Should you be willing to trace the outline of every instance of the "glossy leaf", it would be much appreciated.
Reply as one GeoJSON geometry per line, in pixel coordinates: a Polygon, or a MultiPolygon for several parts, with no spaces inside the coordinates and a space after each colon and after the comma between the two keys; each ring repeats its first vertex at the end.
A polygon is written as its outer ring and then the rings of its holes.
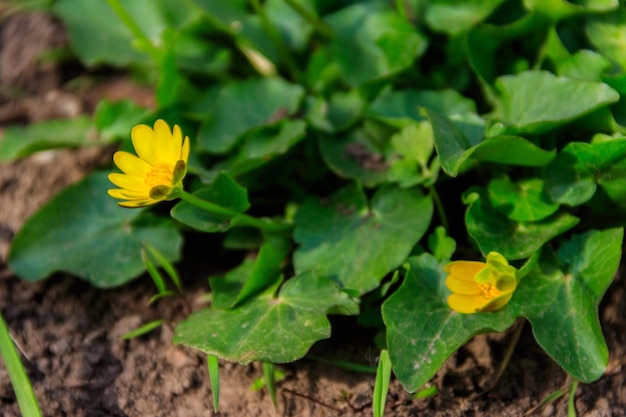
{"type": "Polygon", "coordinates": [[[263,290],[280,281],[280,274],[281,268],[291,247],[290,241],[285,236],[277,235],[269,235],[261,247],[256,258],[254,267],[248,276],[243,286],[234,301],[234,305],[238,305],[244,302],[263,290]]]}
{"type": "Polygon", "coordinates": [[[425,253],[417,257],[409,258],[409,268],[401,287],[383,303],[382,311],[387,333],[387,344],[395,375],[408,391],[413,392],[430,380],[452,354],[476,334],[492,331],[504,331],[514,323],[515,318],[508,306],[495,313],[462,314],[449,309],[446,300],[449,293],[444,283],[445,277],[442,265],[431,254],[425,253]]]}
{"type": "Polygon", "coordinates": [[[507,217],[512,220],[520,222],[529,222],[540,221],[553,214],[558,210],[559,204],[552,201],[544,190],[544,182],[536,178],[514,182],[507,178],[493,179],[489,184],[488,191],[490,201],[494,208],[507,217]]]}
{"type": "Polygon", "coordinates": [[[603,188],[610,198],[619,203],[626,203],[626,185],[624,185],[624,173],[626,169],[626,139],[614,139],[604,142],[591,144],[577,142],[569,143],[546,169],[546,190],[554,201],[564,204],[573,205],[580,205],[590,200],[594,195],[598,185],[603,188]]]}
{"type": "Polygon", "coordinates": [[[304,139],[306,126],[303,121],[282,120],[278,125],[269,127],[251,130],[244,138],[241,148],[234,158],[228,161],[222,168],[226,170],[231,176],[238,176],[243,174],[270,162],[275,158],[286,153],[301,140],[304,139]]]}
{"type": "Polygon", "coordinates": [[[557,213],[538,222],[519,223],[508,218],[494,209],[484,198],[477,197],[468,207],[465,217],[465,221],[468,232],[478,245],[484,255],[492,251],[496,251],[502,254],[508,260],[522,259],[528,257],[538,250],[548,241],[572,228],[578,223],[579,219],[567,213],[557,213]]]}
{"type": "Polygon", "coordinates": [[[76,275],[88,281],[95,286],[104,288],[120,285],[136,277],[144,271],[141,250],[145,241],[156,249],[170,262],[178,261],[182,240],[172,221],[147,215],[140,209],[127,209],[119,207],[105,191],[112,186],[105,173],[95,172],[82,181],[65,189],[27,220],[12,242],[8,258],[9,266],[15,274],[29,281],[36,281],[44,278],[56,271],[65,271],[76,275]]]}
{"type": "Polygon", "coordinates": [[[292,114],[296,109],[303,96],[303,90],[301,86],[289,83],[279,78],[270,78],[256,79],[252,78],[245,81],[227,84],[219,92],[207,118],[200,128],[198,135],[198,144],[204,149],[213,153],[225,153],[233,147],[241,136],[253,128],[275,123],[292,114]]]}
{"type": "Polygon", "coordinates": [[[354,130],[347,136],[332,136],[324,134],[319,134],[319,148],[322,156],[327,165],[340,177],[359,180],[366,186],[371,187],[387,181],[389,166],[385,160],[383,152],[377,145],[376,140],[365,130],[354,130]]]}
{"type": "Polygon", "coordinates": [[[382,187],[374,195],[369,203],[362,191],[354,186],[346,186],[325,200],[309,200],[302,205],[295,218],[294,240],[301,245],[294,254],[294,263],[296,271],[300,274],[312,270],[335,281],[343,287],[365,293],[377,287],[384,276],[399,266],[404,260],[412,248],[423,236],[430,223],[432,212],[432,200],[416,190],[391,187],[382,187]]]}
{"type": "Polygon", "coordinates": [[[356,303],[344,292],[328,279],[313,272],[309,272],[292,278],[283,285],[277,296],[267,293],[252,299],[236,308],[228,310],[214,308],[201,310],[193,314],[177,326],[173,343],[187,345],[224,359],[245,364],[255,360],[277,363],[291,362],[302,357],[315,342],[330,336],[330,324],[326,316],[328,313],[356,314],[358,310],[356,303]]]}
{"type": "Polygon", "coordinates": [[[495,84],[501,95],[494,116],[509,127],[510,133],[518,134],[525,133],[541,133],[552,129],[591,112],[599,108],[615,102],[620,98],[617,92],[603,83],[593,82],[557,77],[545,71],[528,71],[517,75],[500,77],[495,84]]]}
{"type": "MultiPolygon", "coordinates": [[[[106,1],[87,2],[78,0],[60,0],[54,2],[53,11],[61,17],[66,24],[74,51],[78,54],[82,61],[87,65],[106,64],[117,66],[123,66],[140,64],[144,65],[150,63],[150,57],[146,52],[138,49],[135,36],[114,11],[106,1]]],[[[182,5],[178,2],[170,0],[160,0],[147,3],[140,0],[132,0],[121,2],[123,7],[141,32],[156,45],[162,31],[169,25],[179,28],[191,15],[196,9],[186,4],[182,5]]]]}
{"type": "Polygon", "coordinates": [[[426,40],[413,26],[383,3],[375,2],[353,4],[327,16],[325,20],[333,30],[333,39],[331,47],[334,57],[346,81],[353,86],[357,86],[367,81],[397,73],[412,64],[417,57],[425,50],[426,40]]]}
{"type": "Polygon", "coordinates": [[[608,360],[608,351],[600,326],[598,315],[598,307],[604,293],[613,279],[620,261],[623,236],[623,228],[600,231],[591,231],[581,235],[576,235],[559,249],[556,258],[549,251],[545,251],[536,268],[522,280],[510,303],[512,309],[527,317],[533,327],[533,332],[538,343],[555,361],[574,377],[586,383],[592,382],[603,376],[608,360]]]}
{"type": "Polygon", "coordinates": [[[616,12],[608,14],[594,16],[588,18],[585,29],[588,37],[591,42],[601,54],[622,66],[622,73],[626,68],[626,57],[624,53],[626,45],[626,11],[623,7],[619,7],[616,12]]]}
{"type": "Polygon", "coordinates": [[[424,19],[433,30],[453,35],[468,29],[477,24],[490,15],[505,0],[477,0],[465,1],[461,3],[447,0],[435,0],[427,3],[424,19]]]}
{"type": "Polygon", "coordinates": [[[555,151],[545,151],[522,137],[505,135],[494,136],[483,139],[483,132],[480,124],[473,124],[473,118],[469,123],[464,119],[451,119],[442,114],[426,111],[433,127],[434,139],[443,170],[450,176],[456,176],[462,168],[464,163],[471,158],[478,161],[492,162],[502,164],[526,166],[543,166],[549,163],[554,157],[555,151]]]}
{"type": "Polygon", "coordinates": [[[389,92],[383,94],[373,101],[365,113],[367,116],[382,120],[395,125],[402,125],[408,122],[421,121],[428,119],[419,108],[423,107],[431,111],[443,114],[448,116],[458,114],[473,113],[477,111],[473,101],[464,97],[455,90],[442,90],[438,91],[430,90],[417,90],[408,89],[389,92]]]}

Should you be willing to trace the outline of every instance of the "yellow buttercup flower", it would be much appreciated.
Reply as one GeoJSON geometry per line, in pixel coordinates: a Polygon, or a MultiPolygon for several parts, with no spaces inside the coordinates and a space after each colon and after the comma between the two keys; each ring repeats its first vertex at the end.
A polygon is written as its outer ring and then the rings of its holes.
{"type": "Polygon", "coordinates": [[[449,274],[445,282],[447,287],[453,294],[448,297],[448,304],[450,308],[458,312],[468,314],[479,312],[492,312],[503,308],[509,301],[517,286],[516,269],[509,265],[508,261],[500,254],[496,252],[491,252],[487,255],[486,263],[473,261],[457,261],[447,264],[443,270],[449,274]]]}
{"type": "Polygon", "coordinates": [[[180,126],[174,125],[173,132],[164,120],[157,120],[154,125],[154,129],[142,124],[134,127],[131,132],[132,144],[138,156],[122,151],[116,152],[113,157],[115,164],[124,173],[111,173],[108,177],[111,182],[120,188],[108,190],[108,194],[116,199],[125,200],[118,203],[122,207],[141,207],[150,205],[161,201],[176,198],[178,190],[182,189],[182,181],[186,173],[189,154],[189,141],[188,137],[183,138],[180,126]]]}

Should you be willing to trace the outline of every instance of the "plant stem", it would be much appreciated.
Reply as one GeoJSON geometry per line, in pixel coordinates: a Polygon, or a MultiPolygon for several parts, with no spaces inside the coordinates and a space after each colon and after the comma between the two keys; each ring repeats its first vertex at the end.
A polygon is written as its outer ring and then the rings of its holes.
{"type": "Polygon", "coordinates": [[[119,0],[107,0],[109,5],[117,15],[119,18],[127,27],[144,48],[146,53],[148,53],[155,63],[160,63],[160,52],[137,24],[133,18],[124,7],[119,0]]]}
{"type": "Polygon", "coordinates": [[[286,232],[291,230],[293,226],[286,224],[276,223],[269,220],[259,219],[213,203],[198,197],[181,189],[178,195],[180,199],[196,207],[216,215],[236,219],[236,223],[237,225],[254,227],[266,232],[286,232]]]}
{"type": "Polygon", "coordinates": [[[430,188],[430,194],[433,200],[434,205],[441,222],[441,225],[445,228],[448,233],[449,229],[449,225],[447,217],[440,198],[434,186],[430,188]]]}
{"type": "Polygon", "coordinates": [[[259,16],[261,21],[261,24],[264,30],[277,50],[281,58],[287,66],[293,78],[297,81],[301,79],[301,73],[287,46],[278,31],[269,19],[265,10],[258,0],[251,0],[252,7],[259,16]]]}
{"type": "Polygon", "coordinates": [[[577,417],[576,409],[575,404],[575,395],[579,382],[577,379],[572,377],[572,379],[569,392],[568,401],[568,417],[577,417]]]}
{"type": "Polygon", "coordinates": [[[32,388],[32,386],[21,361],[13,341],[10,336],[8,328],[0,314],[0,356],[5,363],[9,377],[15,393],[20,410],[23,416],[41,417],[42,415],[32,388]]]}
{"type": "Polygon", "coordinates": [[[404,0],[396,0],[396,8],[399,14],[405,19],[407,19],[406,4],[405,6],[404,0]]]}
{"type": "Polygon", "coordinates": [[[324,37],[329,39],[333,37],[333,33],[331,28],[324,22],[295,0],[285,0],[285,4],[286,3],[297,13],[304,19],[310,23],[318,33],[324,37]]]}

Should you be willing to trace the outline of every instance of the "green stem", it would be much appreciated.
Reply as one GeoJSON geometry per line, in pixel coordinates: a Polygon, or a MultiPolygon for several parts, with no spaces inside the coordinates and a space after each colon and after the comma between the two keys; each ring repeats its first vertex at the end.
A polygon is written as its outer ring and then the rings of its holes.
{"type": "Polygon", "coordinates": [[[396,8],[399,14],[405,19],[407,19],[406,4],[405,6],[404,0],[396,0],[396,8]]]}
{"type": "Polygon", "coordinates": [[[0,356],[5,363],[9,377],[17,399],[20,410],[23,416],[41,417],[42,415],[32,388],[32,386],[21,361],[12,339],[11,339],[8,328],[0,314],[0,356]]]}
{"type": "Polygon", "coordinates": [[[269,220],[259,219],[236,211],[228,208],[223,207],[200,198],[181,189],[178,196],[182,200],[196,207],[216,215],[231,218],[236,218],[237,225],[254,227],[266,232],[286,232],[292,229],[291,225],[278,223],[273,222],[269,220]]]}
{"type": "Polygon", "coordinates": [[[436,187],[430,187],[430,194],[433,200],[434,205],[441,222],[442,226],[449,232],[449,225],[447,217],[440,198],[435,188],[436,187]]]}
{"type": "Polygon", "coordinates": [[[301,73],[287,46],[283,40],[280,34],[268,17],[259,0],[251,0],[252,7],[259,16],[264,30],[277,50],[281,58],[287,66],[292,76],[296,81],[301,79],[301,73]]]}
{"type": "Polygon", "coordinates": [[[568,417],[575,417],[577,416],[575,404],[575,395],[579,382],[578,380],[572,377],[572,381],[570,386],[568,402],[568,417]]]}
{"type": "Polygon", "coordinates": [[[285,4],[286,3],[297,13],[304,19],[310,23],[318,33],[324,37],[329,39],[333,37],[333,33],[331,28],[327,24],[321,20],[314,14],[295,0],[285,0],[285,4]]]}
{"type": "Polygon", "coordinates": [[[160,52],[137,24],[133,18],[124,7],[119,0],[107,0],[109,5],[117,15],[119,18],[127,27],[145,50],[145,52],[149,54],[155,63],[160,63],[160,52]]]}

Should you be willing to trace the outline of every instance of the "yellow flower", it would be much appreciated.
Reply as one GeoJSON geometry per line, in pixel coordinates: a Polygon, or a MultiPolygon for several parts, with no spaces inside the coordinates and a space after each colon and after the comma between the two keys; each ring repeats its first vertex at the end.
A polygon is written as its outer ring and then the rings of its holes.
{"type": "Polygon", "coordinates": [[[113,157],[115,164],[124,173],[111,173],[108,177],[111,182],[121,188],[108,190],[108,194],[116,199],[125,200],[118,203],[122,207],[141,207],[153,204],[161,201],[175,198],[178,190],[182,187],[182,181],[186,173],[189,153],[189,140],[187,136],[183,139],[180,127],[175,125],[172,133],[166,121],[157,120],[154,125],[154,129],[142,124],[134,127],[131,132],[132,143],[138,156],[122,151],[116,152],[113,157]]]}
{"type": "Polygon", "coordinates": [[[448,288],[453,294],[448,297],[448,304],[450,308],[458,312],[468,314],[479,312],[491,312],[503,308],[509,301],[517,286],[516,269],[508,264],[507,260],[500,254],[496,252],[491,252],[487,255],[486,262],[464,261],[451,262],[444,267],[444,271],[449,273],[445,283],[448,288]]]}

